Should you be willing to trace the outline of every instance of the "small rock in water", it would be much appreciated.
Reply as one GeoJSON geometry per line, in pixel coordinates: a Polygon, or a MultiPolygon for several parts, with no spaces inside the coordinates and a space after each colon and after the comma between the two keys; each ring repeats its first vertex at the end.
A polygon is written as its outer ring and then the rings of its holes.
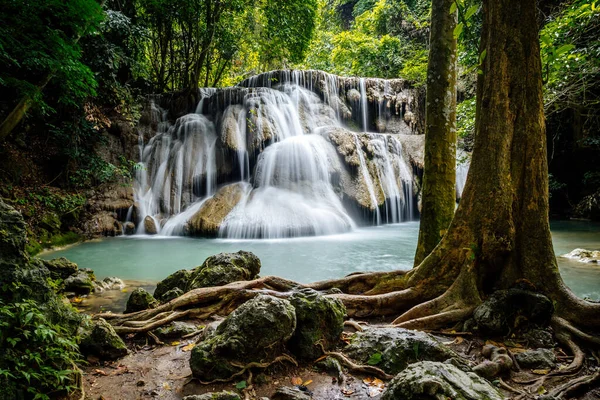
{"type": "Polygon", "coordinates": [[[132,222],[126,222],[123,226],[124,234],[129,235],[133,235],[135,232],[135,224],[132,222]]]}
{"type": "Polygon", "coordinates": [[[63,283],[65,292],[73,292],[77,294],[88,294],[92,292],[95,287],[94,283],[95,281],[95,277],[93,271],[89,269],[84,268],[80,269],[74,274],[65,279],[63,283]]]}
{"type": "Polygon", "coordinates": [[[150,216],[146,216],[143,222],[145,231],[148,234],[153,235],[158,233],[158,231],[155,220],[150,216]]]}
{"type": "Polygon", "coordinates": [[[562,255],[561,257],[573,259],[583,263],[600,263],[600,251],[584,250],[586,249],[577,248],[567,254],[562,255]]]}
{"type": "Polygon", "coordinates": [[[542,348],[538,348],[540,349],[530,350],[515,354],[515,357],[520,366],[524,368],[535,369],[551,369],[555,367],[556,363],[556,356],[553,350],[542,348]]]}
{"type": "Polygon", "coordinates": [[[441,399],[470,400],[500,400],[504,398],[499,391],[484,379],[471,372],[465,372],[451,364],[431,361],[421,361],[410,365],[396,376],[389,384],[381,396],[381,400],[437,400],[441,399]]]}
{"type": "Polygon", "coordinates": [[[94,291],[98,293],[103,292],[107,290],[122,290],[126,286],[124,282],[119,278],[115,277],[107,277],[100,281],[94,281],[95,286],[94,291]]]}

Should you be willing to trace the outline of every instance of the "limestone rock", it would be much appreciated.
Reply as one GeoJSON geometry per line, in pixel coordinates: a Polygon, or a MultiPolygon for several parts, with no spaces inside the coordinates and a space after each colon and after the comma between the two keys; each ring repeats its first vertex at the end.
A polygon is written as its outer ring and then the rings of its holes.
{"type": "Polygon", "coordinates": [[[63,257],[59,258],[50,260],[44,260],[42,261],[44,265],[50,272],[52,279],[60,279],[64,280],[73,275],[77,273],[78,269],[78,265],[74,263],[63,257]]]}
{"type": "Polygon", "coordinates": [[[143,221],[144,225],[145,232],[148,234],[153,235],[158,233],[158,228],[157,228],[155,220],[150,216],[146,216],[143,221]]]}
{"type": "Polygon", "coordinates": [[[317,342],[323,344],[324,348],[328,350],[336,345],[343,330],[343,324],[346,310],[343,304],[338,300],[325,297],[313,289],[303,289],[291,295],[289,301],[295,308],[297,323],[297,327],[293,335],[288,344],[290,351],[299,358],[308,360],[312,360],[316,359],[322,355],[322,349],[317,346],[317,342]]]}
{"type": "Polygon", "coordinates": [[[221,392],[215,392],[207,393],[200,395],[192,395],[184,397],[183,400],[241,400],[241,397],[237,393],[229,391],[223,391],[221,392]]]}
{"type": "Polygon", "coordinates": [[[594,251],[577,248],[567,254],[560,256],[567,258],[576,260],[583,263],[600,263],[600,251],[594,251]]]}
{"type": "Polygon", "coordinates": [[[83,268],[85,269],[80,269],[74,274],[65,279],[63,283],[65,293],[66,292],[73,292],[77,294],[88,294],[94,291],[95,285],[94,283],[95,277],[92,270],[83,268]]]}
{"type": "Polygon", "coordinates": [[[552,302],[545,296],[535,292],[521,288],[516,287],[506,290],[495,291],[490,297],[474,310],[473,317],[478,328],[482,333],[493,335],[503,335],[520,327],[516,325],[525,323],[530,327],[540,327],[547,326],[553,313],[554,309],[552,302]]]}
{"type": "Polygon", "coordinates": [[[94,289],[95,292],[101,293],[107,290],[121,290],[125,288],[125,284],[120,278],[114,277],[107,277],[100,281],[94,281],[95,288],[94,289]]]}
{"type": "Polygon", "coordinates": [[[183,295],[186,290],[191,273],[190,271],[183,269],[178,271],[177,271],[158,283],[156,288],[154,292],[154,297],[162,302],[166,302],[163,296],[168,292],[172,290],[179,289],[183,295]]]}
{"type": "Polygon", "coordinates": [[[134,223],[132,222],[127,222],[123,224],[123,226],[124,234],[128,235],[132,235],[136,233],[135,232],[136,228],[134,223]]]}
{"type": "Polygon", "coordinates": [[[131,313],[152,308],[156,307],[160,303],[148,292],[142,288],[136,288],[131,294],[127,302],[126,307],[124,313],[131,313]]]}
{"type": "Polygon", "coordinates": [[[243,182],[237,183],[225,186],[218,190],[214,196],[206,201],[200,209],[191,217],[186,226],[186,233],[192,235],[215,236],[217,235],[224,219],[233,209],[239,202],[246,191],[250,189],[250,184],[243,182]]]}
{"type": "Polygon", "coordinates": [[[390,374],[395,374],[403,370],[410,364],[419,360],[444,361],[452,358],[459,359],[458,355],[432,336],[424,332],[408,330],[401,328],[371,328],[361,332],[357,332],[352,336],[350,345],[345,348],[344,352],[361,364],[366,364],[373,355],[381,354],[381,361],[375,365],[390,374]]]}
{"type": "Polygon", "coordinates": [[[190,367],[194,376],[203,381],[228,378],[240,369],[230,363],[245,364],[252,362],[268,362],[278,356],[293,333],[296,327],[296,318],[294,308],[288,301],[265,295],[260,295],[240,306],[219,325],[214,334],[209,336],[192,350],[190,361],[190,367]]]}
{"type": "Polygon", "coordinates": [[[515,357],[520,366],[524,368],[535,369],[551,369],[555,367],[556,363],[556,356],[553,350],[550,349],[540,348],[538,349],[525,351],[525,352],[516,353],[515,357]]]}
{"type": "Polygon", "coordinates": [[[273,400],[309,400],[313,397],[307,392],[302,390],[297,387],[279,387],[271,398],[273,400]]]}
{"type": "Polygon", "coordinates": [[[158,328],[153,331],[160,339],[166,340],[175,339],[198,331],[198,328],[193,324],[180,321],[175,321],[163,326],[158,328]]]}
{"type": "Polygon", "coordinates": [[[162,295],[161,300],[164,303],[168,302],[184,294],[183,290],[177,287],[168,291],[162,295]]]}
{"type": "Polygon", "coordinates": [[[113,327],[103,319],[101,318],[96,321],[93,324],[86,332],[82,334],[82,338],[79,346],[81,351],[85,355],[92,355],[96,356],[102,360],[115,360],[126,355],[128,350],[125,344],[115,331],[113,327]]]}
{"type": "Polygon", "coordinates": [[[241,280],[251,280],[256,278],[260,271],[261,265],[260,260],[257,256],[250,252],[244,251],[239,251],[236,253],[221,253],[208,257],[202,265],[192,270],[189,283],[185,290],[185,292],[196,288],[218,286],[241,280]]]}
{"type": "Polygon", "coordinates": [[[500,392],[484,379],[471,372],[465,372],[451,364],[431,361],[422,361],[410,365],[395,377],[389,384],[381,396],[381,400],[437,400],[442,399],[465,400],[502,400],[503,397],[500,392]]]}

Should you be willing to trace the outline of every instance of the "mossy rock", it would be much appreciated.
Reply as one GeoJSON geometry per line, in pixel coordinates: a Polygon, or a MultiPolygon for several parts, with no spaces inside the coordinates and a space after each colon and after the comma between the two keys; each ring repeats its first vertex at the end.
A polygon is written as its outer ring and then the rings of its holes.
{"type": "Polygon", "coordinates": [[[188,282],[190,278],[191,272],[188,270],[182,269],[170,275],[166,278],[158,283],[156,288],[154,292],[154,297],[159,300],[163,302],[168,301],[163,298],[164,294],[172,290],[176,289],[180,289],[183,293],[188,286],[188,282]]]}
{"type": "Polygon", "coordinates": [[[203,264],[192,271],[189,284],[185,291],[205,287],[219,286],[238,281],[256,279],[260,271],[261,265],[260,259],[251,252],[243,251],[239,251],[236,253],[222,253],[211,256],[206,259],[203,264]]]}
{"type": "Polygon", "coordinates": [[[78,266],[74,263],[63,257],[55,259],[42,261],[44,265],[50,272],[52,279],[59,279],[64,280],[71,276],[76,274],[78,270],[78,266]]]}
{"type": "Polygon", "coordinates": [[[95,277],[93,271],[84,267],[83,269],[80,269],[74,274],[65,279],[63,283],[65,292],[73,292],[79,294],[88,294],[94,291],[95,287],[95,277]]]}
{"type": "Polygon", "coordinates": [[[484,379],[471,372],[465,372],[451,364],[431,361],[422,361],[410,365],[395,377],[389,384],[381,396],[381,400],[437,400],[442,399],[465,400],[500,400],[504,398],[499,391],[484,379]]]}
{"type": "Polygon", "coordinates": [[[345,348],[344,352],[361,364],[374,363],[388,374],[396,374],[403,370],[410,364],[421,360],[438,361],[444,361],[450,359],[461,359],[456,353],[432,336],[424,332],[408,330],[401,328],[372,328],[356,333],[352,336],[350,345],[345,348]]]}
{"type": "Polygon", "coordinates": [[[162,295],[161,300],[164,303],[168,302],[184,294],[183,290],[177,287],[168,291],[162,295]]]}
{"type": "Polygon", "coordinates": [[[198,328],[193,324],[179,321],[175,321],[160,327],[152,331],[155,335],[161,339],[166,340],[175,339],[198,331],[198,328]]]}
{"type": "Polygon", "coordinates": [[[192,350],[190,361],[190,367],[194,376],[202,381],[209,381],[228,378],[241,369],[231,363],[244,365],[253,362],[268,362],[280,355],[284,348],[284,344],[291,338],[296,327],[296,317],[294,308],[289,301],[265,295],[260,295],[240,306],[221,323],[213,334],[209,336],[192,350]]]}
{"type": "Polygon", "coordinates": [[[130,295],[129,299],[128,299],[124,313],[131,313],[156,307],[159,303],[149,292],[142,288],[136,288],[130,295]]]}
{"type": "Polygon", "coordinates": [[[297,327],[293,335],[288,344],[288,347],[292,353],[300,359],[311,360],[316,359],[322,355],[322,350],[316,343],[321,343],[326,350],[335,347],[343,330],[343,324],[346,313],[345,307],[340,300],[325,297],[313,289],[302,289],[291,296],[289,300],[296,310],[297,327]]]}
{"type": "Polygon", "coordinates": [[[81,341],[79,346],[82,354],[95,356],[103,360],[115,360],[128,354],[128,350],[124,342],[115,331],[113,327],[103,319],[101,318],[93,322],[92,327],[83,328],[84,332],[81,336],[81,341]]]}

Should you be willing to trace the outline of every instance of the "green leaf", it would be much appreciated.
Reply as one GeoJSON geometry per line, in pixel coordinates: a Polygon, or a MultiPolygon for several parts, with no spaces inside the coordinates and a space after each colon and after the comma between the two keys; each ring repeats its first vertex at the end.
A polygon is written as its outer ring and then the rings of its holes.
{"type": "Polygon", "coordinates": [[[566,44],[564,45],[563,45],[557,49],[556,50],[556,55],[558,56],[575,48],[575,46],[571,44],[566,44]]]}
{"type": "Polygon", "coordinates": [[[379,364],[382,360],[382,354],[380,353],[374,353],[369,359],[367,362],[368,365],[375,365],[379,364]]]}
{"type": "Polygon", "coordinates": [[[465,20],[469,20],[477,11],[479,8],[479,6],[477,4],[470,7],[465,14],[465,20]]]}
{"type": "Polygon", "coordinates": [[[449,13],[452,14],[457,11],[457,5],[456,1],[452,3],[450,9],[449,13]]]}
{"type": "Polygon", "coordinates": [[[235,389],[241,390],[245,389],[247,386],[247,382],[245,381],[241,381],[237,383],[235,387],[237,388],[235,389]]]}
{"type": "Polygon", "coordinates": [[[462,32],[463,30],[463,25],[462,23],[458,23],[453,32],[455,38],[458,38],[462,32]]]}
{"type": "Polygon", "coordinates": [[[479,64],[481,65],[485,59],[485,58],[487,54],[487,50],[485,48],[481,53],[479,57],[479,64]]]}

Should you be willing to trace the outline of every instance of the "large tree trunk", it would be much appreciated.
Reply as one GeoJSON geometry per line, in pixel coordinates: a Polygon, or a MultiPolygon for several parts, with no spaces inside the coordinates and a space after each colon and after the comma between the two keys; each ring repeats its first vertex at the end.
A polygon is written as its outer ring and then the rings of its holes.
{"type": "Polygon", "coordinates": [[[429,57],[427,75],[426,113],[425,153],[419,238],[415,258],[415,266],[420,264],[423,260],[435,247],[445,233],[453,218],[455,205],[456,115],[456,73],[457,63],[456,52],[457,44],[453,33],[457,23],[457,12],[449,13],[454,0],[432,0],[432,9],[429,57]]]}

